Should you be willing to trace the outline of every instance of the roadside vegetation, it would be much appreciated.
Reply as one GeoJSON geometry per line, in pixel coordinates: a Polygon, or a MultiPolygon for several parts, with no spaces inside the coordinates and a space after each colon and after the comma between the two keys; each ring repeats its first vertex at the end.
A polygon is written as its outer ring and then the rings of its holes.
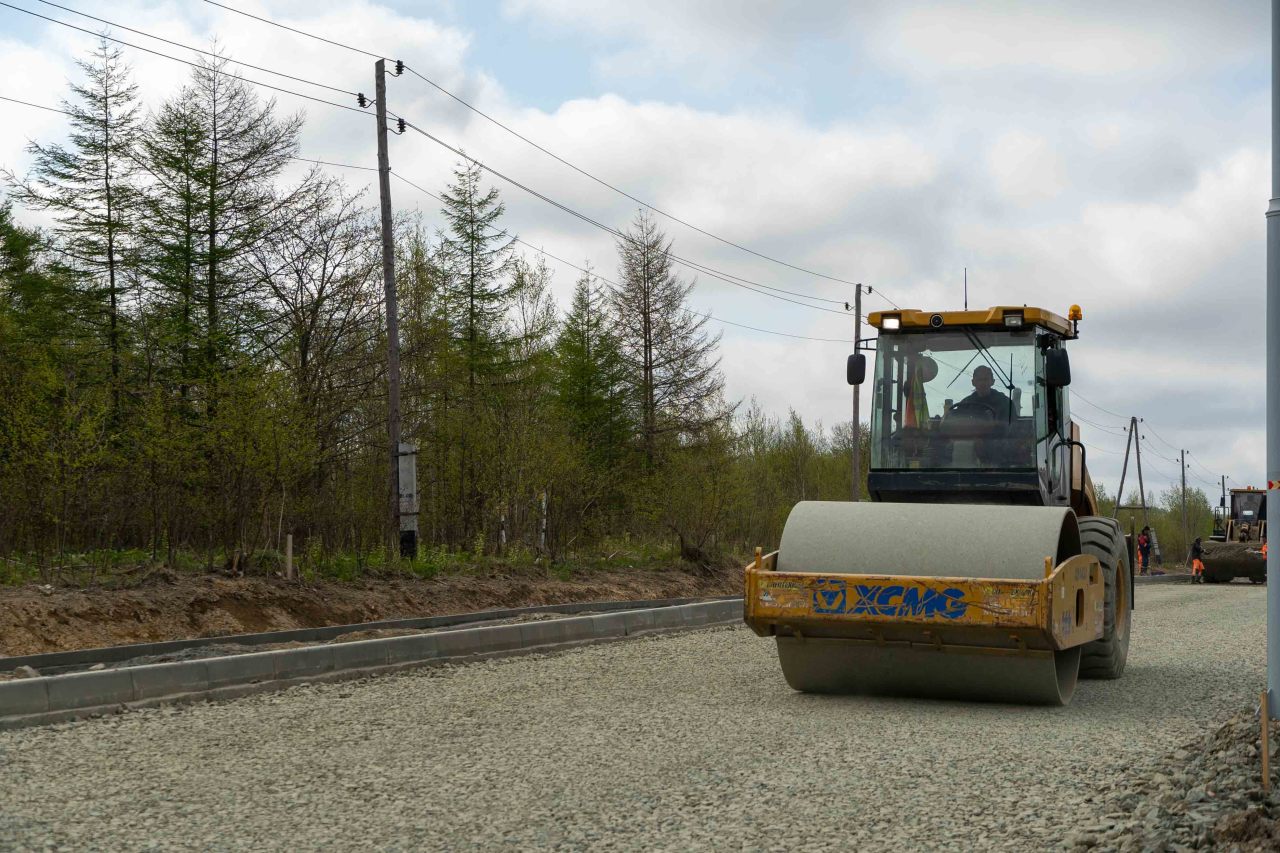
{"type": "Polygon", "coordinates": [[[121,583],[163,571],[278,572],[288,533],[304,577],[348,578],[392,570],[428,575],[496,564],[538,566],[549,572],[596,565],[716,564],[777,540],[789,506],[804,498],[845,498],[850,490],[851,427],[773,418],[754,402],[727,401],[713,326],[687,304],[694,282],[673,260],[671,240],[642,213],[617,243],[617,270],[580,273],[566,312],[550,296],[552,269],[505,228],[503,200],[478,168],[460,162],[436,215],[401,215],[395,233],[402,355],[404,440],[416,444],[422,554],[412,562],[389,566],[385,327],[376,207],[318,166],[296,178],[302,115],[287,115],[232,75],[225,60],[208,61],[166,102],[143,105],[119,52],[104,41],[82,64],[83,76],[63,104],[71,132],[65,145],[33,141],[30,173],[4,172],[0,224],[0,583],[121,583]],[[19,209],[53,224],[39,231],[18,224],[19,209]]]}

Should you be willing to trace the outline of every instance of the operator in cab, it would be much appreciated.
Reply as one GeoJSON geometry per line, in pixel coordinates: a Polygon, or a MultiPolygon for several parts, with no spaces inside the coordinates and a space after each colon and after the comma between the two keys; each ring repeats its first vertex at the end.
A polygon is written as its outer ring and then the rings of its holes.
{"type": "Polygon", "coordinates": [[[979,411],[979,417],[986,418],[986,412],[990,411],[990,419],[999,422],[1007,422],[1013,414],[1013,404],[1009,397],[994,388],[994,376],[990,366],[981,365],[974,369],[971,381],[975,391],[954,406],[958,410],[979,411]]]}

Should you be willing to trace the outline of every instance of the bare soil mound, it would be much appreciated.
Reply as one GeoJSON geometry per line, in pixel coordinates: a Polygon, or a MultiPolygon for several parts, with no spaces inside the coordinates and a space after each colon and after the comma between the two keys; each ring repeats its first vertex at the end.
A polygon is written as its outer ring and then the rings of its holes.
{"type": "Polygon", "coordinates": [[[490,609],[588,601],[698,597],[741,593],[742,570],[672,567],[663,569],[593,570],[562,579],[535,571],[494,571],[479,575],[447,575],[425,580],[409,577],[369,578],[353,582],[293,582],[272,578],[166,575],[134,589],[64,589],[34,585],[0,588],[0,657],[135,643],[346,624],[387,619],[423,617],[490,609]]]}

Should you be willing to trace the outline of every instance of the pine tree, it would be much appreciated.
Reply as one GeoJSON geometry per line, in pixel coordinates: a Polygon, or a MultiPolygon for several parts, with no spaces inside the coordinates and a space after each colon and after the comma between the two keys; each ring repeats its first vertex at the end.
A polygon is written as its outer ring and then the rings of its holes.
{"type": "Polygon", "coordinates": [[[454,334],[464,358],[469,395],[474,399],[476,387],[501,364],[504,345],[502,323],[512,303],[514,285],[506,277],[510,271],[511,249],[514,239],[497,225],[506,209],[494,187],[482,192],[480,167],[468,162],[455,168],[454,183],[442,194],[443,212],[448,224],[443,246],[449,265],[446,289],[454,321],[454,334]]]}
{"type": "Polygon", "coordinates": [[[613,319],[607,310],[604,293],[597,287],[595,278],[588,270],[576,283],[572,301],[556,343],[556,395],[559,408],[570,432],[579,440],[594,462],[607,465],[619,459],[633,430],[628,414],[627,373],[613,319]]]}
{"type": "Polygon", "coordinates": [[[482,388],[496,381],[506,367],[510,333],[505,323],[512,301],[514,285],[509,278],[513,238],[497,225],[505,210],[496,189],[481,190],[482,169],[469,162],[456,168],[454,183],[442,194],[447,230],[443,243],[447,266],[444,287],[455,347],[465,377],[462,392],[465,422],[457,432],[459,439],[459,460],[458,496],[461,513],[460,523],[462,540],[469,542],[481,523],[486,500],[479,486],[480,474],[476,451],[478,427],[494,421],[482,412],[482,388]]]}
{"type": "Polygon", "coordinates": [[[27,149],[34,156],[33,175],[20,181],[10,172],[4,173],[15,199],[29,208],[53,213],[66,269],[75,276],[82,316],[105,337],[109,360],[111,398],[113,418],[120,414],[127,327],[124,303],[136,206],[136,150],[140,124],[137,89],[119,48],[102,38],[88,60],[76,60],[88,81],[70,86],[75,99],[62,102],[71,124],[70,146],[30,144],[27,149]]]}
{"type": "Polygon", "coordinates": [[[205,214],[206,194],[202,187],[208,180],[202,173],[206,140],[194,90],[188,86],[162,105],[149,121],[140,144],[141,159],[150,180],[143,197],[143,216],[140,224],[141,260],[152,290],[150,304],[158,333],[162,374],[176,383],[183,399],[187,398],[191,384],[199,378],[192,373],[199,328],[203,328],[203,313],[198,288],[202,273],[202,253],[199,226],[205,214]]]}
{"type": "Polygon", "coordinates": [[[244,256],[280,226],[282,212],[299,203],[312,189],[315,173],[298,188],[281,192],[274,186],[279,175],[297,153],[302,115],[278,118],[274,99],[262,103],[247,83],[226,71],[230,60],[222,57],[203,61],[192,74],[191,99],[200,121],[199,137],[202,147],[193,178],[202,198],[197,228],[200,235],[204,321],[203,349],[204,375],[209,385],[209,413],[213,415],[217,395],[214,387],[224,367],[228,348],[242,330],[241,322],[252,313],[257,278],[244,256]]]}
{"type": "Polygon", "coordinates": [[[641,443],[647,466],[653,469],[660,437],[697,434],[726,415],[720,402],[724,384],[716,352],[720,335],[712,337],[704,330],[706,318],[690,312],[684,303],[695,284],[683,281],[674,274],[671,244],[649,216],[641,210],[631,228],[618,241],[621,283],[612,289],[610,302],[618,321],[623,361],[630,370],[641,443]]]}

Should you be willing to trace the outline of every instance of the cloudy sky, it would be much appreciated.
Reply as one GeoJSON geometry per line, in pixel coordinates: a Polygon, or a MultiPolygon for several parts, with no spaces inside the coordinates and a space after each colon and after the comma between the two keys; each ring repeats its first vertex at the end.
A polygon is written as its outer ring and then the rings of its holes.
{"type": "MultiPolygon", "coordinates": [[[[962,269],[969,268],[971,305],[1035,303],[1064,313],[1073,301],[1083,306],[1082,339],[1073,347],[1074,401],[1097,480],[1117,484],[1128,415],[1145,418],[1144,460],[1149,486],[1159,490],[1178,477],[1177,448],[1190,450],[1189,483],[1206,487],[1224,473],[1237,485],[1264,481],[1264,213],[1268,198],[1268,5],[1264,2],[992,2],[690,0],[465,0],[226,0],[225,4],[406,63],[418,72],[586,171],[706,231],[787,263],[870,286],[904,307],[960,308],[962,269]]],[[[60,0],[61,5],[181,43],[206,48],[214,39],[231,58],[351,91],[373,92],[372,58],[233,14],[201,0],[60,0]]],[[[388,81],[391,110],[503,172],[604,223],[625,225],[638,206],[509,135],[413,76],[388,81]]],[[[848,344],[794,339],[714,323],[723,330],[722,358],[730,395],[830,424],[849,417],[849,392],[842,379],[848,344]]],[[[55,106],[93,37],[0,6],[0,95],[55,106]]],[[[780,301],[700,275],[692,305],[723,320],[813,338],[850,338],[852,318],[780,301]]],[[[610,236],[496,180],[509,207],[508,226],[525,241],[613,277],[616,261],[610,236]]],[[[754,282],[840,301],[854,289],[741,251],[674,222],[663,221],[680,256],[754,282]]],[[[373,122],[349,111],[277,93],[281,107],[306,112],[303,156],[365,166],[377,162],[373,122]]],[[[0,101],[0,165],[23,171],[27,139],[54,140],[64,132],[63,116],[0,101]]],[[[457,157],[412,132],[391,140],[392,170],[433,191],[444,186],[457,157]]],[[[188,68],[127,47],[146,103],[153,106],[181,84],[188,68]]],[[[103,25],[35,0],[11,4],[97,32],[103,25]]],[[[435,201],[395,183],[394,204],[439,219],[435,201]]],[[[344,95],[245,69],[245,77],[345,103],[344,95]]],[[[122,40],[187,59],[193,54],[117,28],[122,40]]],[[[562,303],[578,273],[552,262],[562,303]]],[[[348,171],[353,187],[366,186],[368,173],[348,171]]]]}

